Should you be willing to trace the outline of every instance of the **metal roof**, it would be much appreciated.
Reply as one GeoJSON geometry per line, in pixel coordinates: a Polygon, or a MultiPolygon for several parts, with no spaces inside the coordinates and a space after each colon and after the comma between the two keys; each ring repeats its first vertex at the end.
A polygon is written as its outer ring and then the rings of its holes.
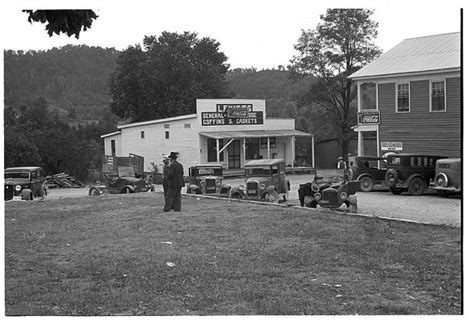
{"type": "Polygon", "coordinates": [[[7,168],[3,171],[6,172],[10,172],[25,171],[29,171],[29,172],[38,170],[42,170],[42,168],[41,167],[33,166],[27,166],[23,167],[13,167],[7,168]]]}
{"type": "Polygon", "coordinates": [[[251,130],[249,131],[226,131],[204,132],[200,132],[201,135],[212,138],[217,139],[245,138],[266,137],[296,136],[314,136],[311,134],[296,130],[251,130]]]}
{"type": "Polygon", "coordinates": [[[244,165],[245,169],[246,167],[263,166],[275,165],[286,162],[283,160],[285,159],[257,159],[255,160],[251,160],[245,163],[244,165]]]}
{"type": "Polygon", "coordinates": [[[451,33],[406,39],[399,44],[382,55],[350,76],[350,78],[356,79],[392,75],[419,73],[438,71],[460,71],[460,65],[461,50],[460,45],[460,32],[451,33]]]}
{"type": "Polygon", "coordinates": [[[187,114],[189,115],[184,115],[167,118],[153,120],[140,122],[126,124],[122,125],[118,125],[117,128],[120,129],[131,127],[154,124],[168,122],[188,119],[197,118],[197,114],[187,114]]]}

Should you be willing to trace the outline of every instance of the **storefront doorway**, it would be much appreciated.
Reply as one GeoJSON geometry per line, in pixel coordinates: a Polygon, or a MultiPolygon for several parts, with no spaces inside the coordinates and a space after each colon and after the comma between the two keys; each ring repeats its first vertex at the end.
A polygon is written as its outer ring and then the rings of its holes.
{"type": "Polygon", "coordinates": [[[241,145],[240,140],[234,140],[228,147],[228,167],[229,169],[233,169],[240,168],[240,161],[241,161],[240,157],[240,153],[241,145]]]}

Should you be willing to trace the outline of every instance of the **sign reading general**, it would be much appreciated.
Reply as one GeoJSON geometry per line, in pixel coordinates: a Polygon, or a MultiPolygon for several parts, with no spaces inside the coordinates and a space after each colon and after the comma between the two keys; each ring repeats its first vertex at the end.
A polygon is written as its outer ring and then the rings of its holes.
{"type": "Polygon", "coordinates": [[[363,112],[358,112],[358,124],[379,124],[380,122],[380,112],[378,111],[361,111],[363,112]]]}
{"type": "Polygon", "coordinates": [[[253,111],[253,104],[216,104],[216,112],[201,112],[201,116],[202,126],[230,125],[250,125],[263,124],[263,111],[253,111]]]}
{"type": "Polygon", "coordinates": [[[403,149],[403,143],[401,142],[381,142],[381,150],[386,151],[402,151],[403,149]]]}

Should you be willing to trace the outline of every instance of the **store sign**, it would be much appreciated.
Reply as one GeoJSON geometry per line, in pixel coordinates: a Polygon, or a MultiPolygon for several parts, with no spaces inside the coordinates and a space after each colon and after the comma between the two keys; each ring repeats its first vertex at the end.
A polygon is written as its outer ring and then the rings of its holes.
{"type": "Polygon", "coordinates": [[[364,124],[379,124],[380,122],[380,112],[378,111],[361,111],[363,112],[358,112],[358,123],[359,125],[364,124]]]}
{"type": "Polygon", "coordinates": [[[384,151],[402,151],[403,149],[403,143],[401,142],[381,142],[381,150],[384,151]]]}
{"type": "Polygon", "coordinates": [[[201,112],[201,116],[202,126],[230,125],[248,125],[263,124],[263,111],[253,111],[253,104],[216,104],[216,112],[201,112]]]}

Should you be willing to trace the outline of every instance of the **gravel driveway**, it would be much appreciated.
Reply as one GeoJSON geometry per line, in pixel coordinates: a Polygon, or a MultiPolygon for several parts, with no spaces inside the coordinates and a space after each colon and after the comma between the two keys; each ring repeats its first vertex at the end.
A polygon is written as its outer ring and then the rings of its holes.
{"type": "MultiPolygon", "coordinates": [[[[461,226],[461,197],[452,197],[444,198],[439,196],[433,192],[428,192],[422,196],[411,196],[407,194],[395,195],[386,190],[380,188],[368,193],[362,192],[357,192],[358,202],[358,214],[388,218],[392,218],[419,222],[423,223],[461,226]]],[[[310,174],[304,174],[302,175],[288,175],[287,178],[291,184],[290,197],[288,204],[299,205],[297,193],[299,184],[308,182],[313,180],[314,175],[310,174]]],[[[46,199],[49,200],[71,197],[84,197],[88,196],[88,188],[80,188],[76,189],[50,189],[46,199]]],[[[318,176],[328,177],[335,174],[336,170],[318,170],[318,176]]],[[[234,178],[230,179],[226,179],[226,183],[233,185],[243,184],[243,178],[234,178]]],[[[157,185],[156,191],[162,191],[161,185],[157,185]]]]}

